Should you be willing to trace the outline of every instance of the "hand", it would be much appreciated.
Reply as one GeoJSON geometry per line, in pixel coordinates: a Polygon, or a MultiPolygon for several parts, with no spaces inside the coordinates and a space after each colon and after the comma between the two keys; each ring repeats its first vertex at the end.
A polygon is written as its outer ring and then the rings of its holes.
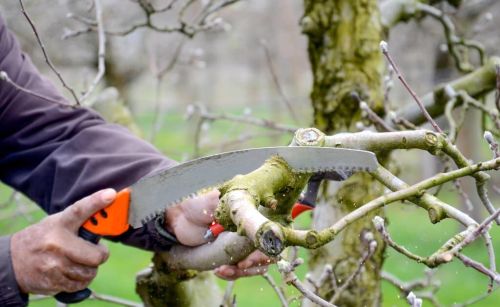
{"type": "Polygon", "coordinates": [[[208,242],[203,236],[214,219],[213,214],[219,202],[219,198],[220,192],[215,189],[207,193],[186,200],[167,209],[165,217],[165,226],[168,231],[175,235],[178,241],[182,244],[188,246],[197,246],[208,242]]]}
{"type": "MultiPolygon", "coordinates": [[[[203,237],[213,220],[213,213],[219,202],[219,198],[220,192],[215,189],[207,193],[185,201],[167,209],[165,220],[167,229],[176,236],[179,242],[184,245],[191,246],[197,246],[207,242],[203,237]]],[[[236,265],[223,265],[215,270],[215,274],[219,277],[226,280],[233,280],[245,276],[250,276],[263,274],[267,272],[268,266],[271,262],[270,258],[259,251],[255,251],[236,265]]]]}
{"type": "Polygon", "coordinates": [[[116,193],[113,189],[107,189],[95,193],[78,201],[61,212],[47,217],[36,224],[30,226],[14,234],[11,239],[11,256],[15,276],[21,292],[52,295],[62,291],[73,292],[86,288],[91,281],[96,275],[98,266],[107,260],[109,253],[105,246],[88,242],[77,236],[78,229],[85,221],[96,212],[105,207],[114,200],[116,193]]]}
{"type": "Polygon", "coordinates": [[[245,277],[265,274],[268,270],[268,266],[273,262],[270,258],[257,249],[244,259],[235,265],[223,265],[218,268],[214,270],[215,275],[222,279],[230,281],[241,277],[245,277]]]}

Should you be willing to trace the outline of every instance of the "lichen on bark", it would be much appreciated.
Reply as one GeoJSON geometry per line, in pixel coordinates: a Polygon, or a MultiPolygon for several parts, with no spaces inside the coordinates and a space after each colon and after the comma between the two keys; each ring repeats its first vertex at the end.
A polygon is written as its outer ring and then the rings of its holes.
{"type": "Polygon", "coordinates": [[[382,110],[382,103],[381,78],[383,69],[382,60],[379,50],[379,43],[382,38],[382,31],[377,1],[356,0],[352,1],[316,0],[305,0],[305,14],[301,21],[303,33],[307,35],[309,40],[308,49],[314,80],[311,98],[314,109],[314,121],[318,128],[327,133],[350,127],[360,119],[358,100],[351,94],[355,93],[368,102],[372,109],[378,111],[382,110]]]}
{"type": "Polygon", "coordinates": [[[291,222],[290,213],[291,209],[301,192],[310,176],[310,174],[295,172],[280,156],[273,156],[267,160],[262,166],[249,174],[236,176],[231,180],[227,182],[219,188],[221,195],[221,201],[215,213],[216,220],[227,229],[232,230],[236,230],[240,233],[244,232],[238,225],[234,225],[231,214],[226,195],[231,191],[242,190],[247,191],[253,199],[253,203],[257,205],[257,209],[270,220],[286,225],[291,222]]]}

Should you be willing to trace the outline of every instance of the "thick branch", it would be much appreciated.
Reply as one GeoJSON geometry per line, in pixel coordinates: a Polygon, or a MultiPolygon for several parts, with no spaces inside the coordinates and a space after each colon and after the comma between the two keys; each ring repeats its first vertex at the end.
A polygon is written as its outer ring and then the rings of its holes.
{"type": "Polygon", "coordinates": [[[172,247],[169,252],[162,253],[161,257],[168,267],[173,270],[188,269],[192,269],[200,271],[211,270],[225,264],[235,264],[250,254],[255,248],[252,241],[247,238],[231,232],[222,232],[214,242],[196,247],[190,247],[179,245],[172,247]]]}

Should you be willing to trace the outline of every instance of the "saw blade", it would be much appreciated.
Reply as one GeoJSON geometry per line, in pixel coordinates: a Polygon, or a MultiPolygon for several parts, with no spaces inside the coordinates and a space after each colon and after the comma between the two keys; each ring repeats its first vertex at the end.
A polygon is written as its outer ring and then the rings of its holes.
{"type": "Polygon", "coordinates": [[[375,155],[371,152],[359,150],[323,147],[297,147],[285,146],[248,149],[218,154],[189,161],[164,170],[143,178],[131,186],[131,195],[129,217],[128,222],[134,228],[139,228],[146,222],[172,205],[191,195],[200,189],[219,184],[228,180],[239,174],[245,174],[253,171],[259,167],[269,158],[276,155],[282,157],[294,171],[310,173],[328,171],[337,171],[347,173],[358,171],[372,171],[376,169],[378,164],[375,155]]]}

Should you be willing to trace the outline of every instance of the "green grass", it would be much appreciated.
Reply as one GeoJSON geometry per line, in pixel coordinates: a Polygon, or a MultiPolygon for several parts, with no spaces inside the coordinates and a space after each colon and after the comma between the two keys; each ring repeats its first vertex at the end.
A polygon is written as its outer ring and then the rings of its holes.
{"type": "MultiPolygon", "coordinates": [[[[390,222],[388,227],[393,239],[419,255],[429,255],[455,233],[459,231],[458,225],[452,221],[444,221],[436,225],[430,223],[425,212],[407,203],[390,205],[385,211],[390,222]]],[[[116,243],[106,242],[111,252],[111,257],[99,270],[98,275],[90,287],[97,292],[131,300],[140,301],[135,292],[135,274],[148,265],[152,254],[116,243]]],[[[472,269],[466,268],[459,262],[455,261],[439,268],[436,277],[443,283],[437,295],[441,302],[447,305],[469,299],[485,292],[487,287],[487,279],[472,269]]],[[[193,155],[192,123],[184,121],[181,114],[173,111],[166,114],[163,129],[157,134],[155,143],[160,150],[174,159],[181,160],[193,155]]],[[[244,278],[236,282],[235,290],[238,306],[279,306],[279,302],[274,292],[261,277],[244,278]]],[[[226,122],[211,123],[209,131],[204,132],[204,140],[208,145],[236,139],[241,133],[266,133],[263,129],[226,122]]],[[[424,266],[415,263],[388,248],[383,269],[406,281],[423,276],[424,266]]],[[[43,217],[43,213],[37,211],[30,214],[30,221],[21,216],[6,220],[0,218],[0,234],[12,233],[43,217]]],[[[382,282],[384,306],[407,306],[405,299],[400,297],[400,293],[390,284],[382,282]]],[[[286,145],[290,140],[291,134],[278,137],[268,138],[264,137],[242,144],[243,147],[278,145],[286,145]]],[[[483,242],[479,241],[466,248],[464,253],[486,264],[487,260],[483,242]]],[[[490,297],[473,306],[500,306],[500,291],[496,291],[490,297]]],[[[139,123],[142,128],[148,130],[153,115],[149,114],[139,116],[139,123]]],[[[494,247],[500,249],[500,227],[494,226],[491,232],[494,240],[494,247]]],[[[51,298],[29,304],[33,306],[54,306],[55,302],[51,298]]],[[[296,221],[302,227],[309,225],[310,219],[309,214],[304,214],[296,221]]],[[[103,302],[87,301],[78,306],[115,306],[103,302]]],[[[7,199],[10,193],[6,187],[0,187],[0,203],[7,199]]],[[[11,206],[0,210],[0,217],[4,217],[13,213],[15,209],[11,206]]],[[[265,117],[265,108],[255,108],[254,115],[265,117]]],[[[453,203],[458,203],[450,194],[443,194],[443,200],[453,203]]],[[[276,282],[280,282],[280,278],[274,266],[270,271],[276,282]]],[[[307,264],[298,268],[298,275],[303,277],[307,269],[307,264]]],[[[220,148],[202,150],[203,154],[216,153],[220,148]]],[[[288,287],[287,292],[291,295],[297,295],[296,290],[288,287]]],[[[300,255],[307,260],[307,251],[301,250],[300,255]]],[[[219,284],[223,289],[226,283],[220,279],[219,284]]],[[[300,306],[297,302],[292,306],[300,306]]]]}

